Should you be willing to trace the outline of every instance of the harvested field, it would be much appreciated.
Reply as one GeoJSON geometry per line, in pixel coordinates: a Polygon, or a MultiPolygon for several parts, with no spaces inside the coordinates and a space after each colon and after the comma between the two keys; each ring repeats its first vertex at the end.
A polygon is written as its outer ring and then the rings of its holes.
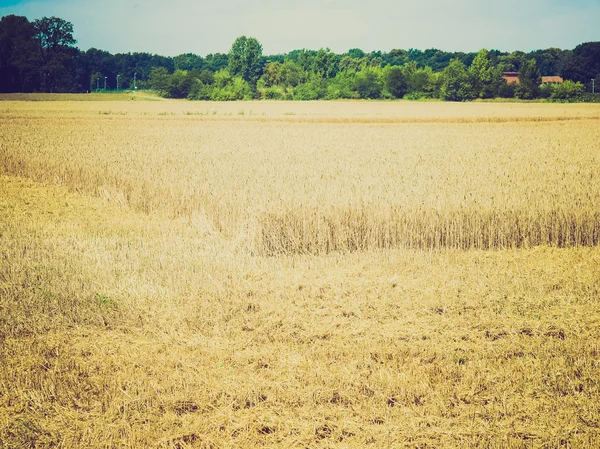
{"type": "Polygon", "coordinates": [[[130,101],[0,101],[0,447],[594,447],[600,444],[600,146],[600,106],[585,105],[336,102],[328,103],[241,103],[139,102],[130,101]]]}

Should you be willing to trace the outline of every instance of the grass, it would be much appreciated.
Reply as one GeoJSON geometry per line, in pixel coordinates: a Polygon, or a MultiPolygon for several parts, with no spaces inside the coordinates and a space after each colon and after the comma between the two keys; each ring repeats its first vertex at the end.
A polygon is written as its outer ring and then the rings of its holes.
{"type": "MultiPolygon", "coordinates": [[[[494,212],[502,236],[515,231],[507,211],[541,224],[556,209],[569,217],[581,216],[572,233],[590,239],[588,224],[598,223],[596,120],[529,122],[420,124],[259,122],[247,116],[237,121],[189,121],[190,105],[171,104],[155,111],[181,114],[149,118],[117,102],[109,108],[128,115],[101,115],[104,105],[65,104],[63,115],[45,115],[54,107],[41,102],[38,110],[16,102],[0,120],[0,323],[0,447],[595,447],[599,442],[600,251],[597,242],[472,246],[367,244],[353,249],[343,238],[332,251],[267,251],[261,242],[306,226],[306,240],[326,245],[316,224],[327,218],[354,225],[338,235],[364,228],[368,237],[378,225],[413,217],[483,216],[482,211],[494,212]],[[389,204],[406,204],[411,208],[392,209],[389,204]]],[[[457,235],[478,235],[479,221],[452,226],[457,235]]],[[[420,234],[432,236],[427,219],[418,225],[420,234]]],[[[293,232],[288,242],[304,241],[293,232]]],[[[279,109],[266,112],[276,119],[279,109]]]]}

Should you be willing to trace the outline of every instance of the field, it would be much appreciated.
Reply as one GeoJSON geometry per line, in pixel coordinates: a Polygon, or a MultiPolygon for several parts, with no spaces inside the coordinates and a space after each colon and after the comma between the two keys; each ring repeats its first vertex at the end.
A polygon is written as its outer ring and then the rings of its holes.
{"type": "Polygon", "coordinates": [[[103,97],[4,97],[0,104],[0,447],[234,447],[416,447],[596,447],[600,440],[600,106],[537,103],[275,102],[213,103],[152,100],[141,95],[119,96],[103,102],[103,97]]]}

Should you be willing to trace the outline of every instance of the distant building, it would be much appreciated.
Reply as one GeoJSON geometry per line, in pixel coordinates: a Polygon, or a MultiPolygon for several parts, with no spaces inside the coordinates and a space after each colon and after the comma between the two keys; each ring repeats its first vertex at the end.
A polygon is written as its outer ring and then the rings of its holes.
{"type": "MultiPolygon", "coordinates": [[[[503,78],[506,80],[507,84],[520,84],[519,76],[518,72],[503,72],[503,78]]],[[[542,84],[560,84],[564,82],[563,78],[559,76],[542,76],[542,84]]]]}
{"type": "Polygon", "coordinates": [[[542,84],[560,84],[564,82],[563,78],[559,76],[543,76],[542,79],[542,84]]]}
{"type": "Polygon", "coordinates": [[[502,77],[506,80],[507,84],[520,84],[520,82],[518,76],[518,72],[504,72],[502,77]]]}

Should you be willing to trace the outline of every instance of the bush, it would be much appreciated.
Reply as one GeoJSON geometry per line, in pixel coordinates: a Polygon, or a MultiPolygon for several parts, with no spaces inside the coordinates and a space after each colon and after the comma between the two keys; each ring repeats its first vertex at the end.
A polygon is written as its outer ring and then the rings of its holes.
{"type": "Polygon", "coordinates": [[[284,100],[285,98],[285,94],[284,90],[280,87],[272,86],[274,87],[268,87],[261,90],[261,97],[262,99],[273,100],[284,100]]]}
{"type": "Polygon", "coordinates": [[[412,101],[416,101],[430,98],[432,97],[428,94],[424,92],[413,92],[406,94],[403,98],[403,99],[412,101]]]}
{"type": "Polygon", "coordinates": [[[329,80],[324,98],[328,100],[343,99],[355,99],[359,98],[358,94],[352,89],[354,77],[346,72],[339,72],[335,77],[329,80]]]}
{"type": "Polygon", "coordinates": [[[499,88],[498,93],[499,97],[504,98],[514,98],[517,86],[517,84],[515,83],[508,83],[504,82],[506,83],[501,84],[499,88]]]}
{"type": "Polygon", "coordinates": [[[400,67],[393,66],[389,66],[384,69],[384,77],[385,87],[387,91],[392,96],[396,98],[402,98],[406,94],[407,90],[407,84],[406,79],[403,72],[400,67]]]}
{"type": "Polygon", "coordinates": [[[194,100],[210,100],[213,90],[213,86],[208,84],[203,83],[201,80],[197,79],[195,83],[191,86],[190,92],[187,99],[194,100]]]}
{"type": "Polygon", "coordinates": [[[383,90],[383,84],[376,69],[368,68],[357,73],[353,85],[353,90],[358,93],[358,97],[365,99],[375,99],[380,98],[383,90]]]}
{"type": "Polygon", "coordinates": [[[540,86],[539,91],[539,97],[543,99],[547,99],[551,97],[553,93],[554,87],[552,84],[547,83],[540,86]]]}
{"type": "Polygon", "coordinates": [[[585,89],[584,85],[579,82],[575,82],[567,80],[563,83],[553,86],[551,96],[550,98],[553,100],[561,100],[566,101],[573,100],[582,95],[585,89]]]}
{"type": "Polygon", "coordinates": [[[314,75],[307,82],[297,85],[293,93],[293,99],[296,100],[305,100],[303,101],[320,99],[325,97],[327,86],[325,81],[319,76],[314,75]]]}

